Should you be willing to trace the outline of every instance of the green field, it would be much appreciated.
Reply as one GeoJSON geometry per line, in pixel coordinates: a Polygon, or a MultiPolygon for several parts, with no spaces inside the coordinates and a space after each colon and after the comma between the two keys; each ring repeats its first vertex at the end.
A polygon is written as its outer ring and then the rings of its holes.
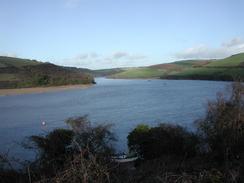
{"type": "Polygon", "coordinates": [[[191,60],[177,61],[172,63],[166,64],[160,64],[147,67],[135,68],[131,68],[126,70],[110,76],[110,77],[115,78],[144,78],[142,79],[149,78],[174,79],[189,79],[212,80],[231,80],[244,79],[244,53],[240,53],[223,59],[201,60],[191,60]]]}
{"type": "Polygon", "coordinates": [[[134,79],[139,78],[151,78],[160,77],[162,75],[162,71],[157,69],[149,68],[131,68],[127,70],[116,74],[111,77],[116,78],[136,78],[134,79]]]}
{"type": "Polygon", "coordinates": [[[228,57],[227,58],[214,61],[213,61],[205,66],[210,67],[235,67],[244,66],[243,63],[244,65],[244,53],[239,53],[241,54],[238,54],[228,57]]]}

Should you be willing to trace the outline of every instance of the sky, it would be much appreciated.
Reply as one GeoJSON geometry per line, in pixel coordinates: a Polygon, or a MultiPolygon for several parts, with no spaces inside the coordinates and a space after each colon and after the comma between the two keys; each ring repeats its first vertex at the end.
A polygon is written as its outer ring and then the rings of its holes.
{"type": "Polygon", "coordinates": [[[244,52],[244,0],[0,0],[0,55],[5,56],[34,59],[42,61],[54,63],[60,65],[71,66],[94,69],[99,69],[119,67],[125,67],[144,66],[175,61],[185,59],[196,59],[223,58],[233,54],[244,52]]]}

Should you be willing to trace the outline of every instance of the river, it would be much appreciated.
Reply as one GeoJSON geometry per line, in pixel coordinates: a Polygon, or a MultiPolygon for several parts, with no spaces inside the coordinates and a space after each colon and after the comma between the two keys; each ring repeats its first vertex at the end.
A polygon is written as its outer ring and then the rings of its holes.
{"type": "Polygon", "coordinates": [[[22,148],[20,144],[27,137],[31,135],[44,134],[53,129],[67,127],[64,122],[66,118],[87,115],[93,124],[102,123],[110,123],[114,124],[112,129],[115,133],[118,140],[116,146],[118,152],[122,152],[127,150],[127,143],[126,138],[128,134],[137,124],[142,123],[148,124],[154,126],[162,122],[175,123],[182,125],[190,129],[194,129],[193,122],[198,119],[204,116],[208,100],[215,100],[217,92],[224,91],[230,83],[226,82],[206,81],[176,80],[131,80],[96,78],[97,84],[87,89],[79,89],[46,93],[20,95],[12,96],[4,96],[0,97],[0,152],[8,152],[13,156],[23,159],[33,159],[33,153],[22,148]],[[45,128],[40,124],[44,121],[46,122],[45,128]]]}

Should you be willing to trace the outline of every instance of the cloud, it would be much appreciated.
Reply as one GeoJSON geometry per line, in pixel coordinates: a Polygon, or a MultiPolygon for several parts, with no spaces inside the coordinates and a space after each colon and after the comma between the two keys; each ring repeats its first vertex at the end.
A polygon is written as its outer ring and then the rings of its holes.
{"type": "Polygon", "coordinates": [[[130,55],[129,58],[131,60],[138,60],[144,59],[148,58],[144,55],[141,55],[137,54],[135,55],[130,55]]]}
{"type": "Polygon", "coordinates": [[[98,54],[93,52],[94,53],[90,53],[90,57],[93,58],[97,58],[99,55],[98,54]]]}
{"type": "Polygon", "coordinates": [[[87,54],[80,54],[75,57],[77,59],[84,60],[82,59],[86,59],[90,56],[87,54]]]}
{"type": "Polygon", "coordinates": [[[207,46],[208,45],[198,45],[184,50],[175,54],[175,57],[179,59],[203,59],[218,58],[222,58],[235,54],[242,52],[244,52],[244,40],[240,38],[234,38],[230,40],[222,43],[220,46],[215,48],[207,46]]]}
{"type": "Polygon", "coordinates": [[[86,53],[78,54],[76,56],[58,61],[55,62],[58,64],[68,66],[73,66],[77,67],[94,69],[109,68],[122,67],[126,67],[139,66],[144,64],[141,62],[146,62],[147,56],[140,54],[132,54],[128,52],[118,51],[111,54],[107,55],[98,54],[94,52],[90,53],[86,53]]]}
{"type": "Polygon", "coordinates": [[[244,44],[244,40],[240,38],[233,38],[233,39],[227,42],[222,43],[222,46],[225,47],[231,47],[229,48],[234,47],[238,46],[239,48],[239,46],[244,44]]]}
{"type": "Polygon", "coordinates": [[[116,52],[111,56],[115,59],[118,59],[129,56],[130,55],[126,52],[116,52]]]}
{"type": "Polygon", "coordinates": [[[138,60],[144,59],[148,58],[144,55],[140,54],[133,54],[126,52],[115,52],[112,56],[113,59],[118,59],[123,58],[129,60],[138,60]]]}
{"type": "Polygon", "coordinates": [[[0,56],[13,57],[17,57],[19,56],[15,53],[10,53],[0,52],[0,56]]]}

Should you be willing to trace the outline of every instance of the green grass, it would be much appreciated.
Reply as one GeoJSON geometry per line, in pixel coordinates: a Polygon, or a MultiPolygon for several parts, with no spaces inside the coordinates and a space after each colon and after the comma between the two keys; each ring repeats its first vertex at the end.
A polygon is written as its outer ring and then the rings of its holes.
{"type": "Polygon", "coordinates": [[[119,73],[125,70],[126,69],[118,68],[115,68],[111,69],[107,69],[93,70],[89,72],[96,77],[102,77],[112,75],[118,73],[119,73]]]}
{"type": "Polygon", "coordinates": [[[219,59],[221,60],[214,61],[206,65],[208,67],[236,67],[240,66],[240,64],[244,63],[244,53],[239,53],[241,54],[238,54],[228,57],[224,59],[219,59]]]}
{"type": "Polygon", "coordinates": [[[234,55],[224,59],[214,60],[189,60],[179,61],[168,64],[161,64],[148,67],[128,69],[119,73],[112,75],[113,78],[143,78],[141,79],[150,78],[159,78],[178,79],[196,79],[219,80],[225,80],[244,79],[244,53],[234,55]]]}
{"type": "Polygon", "coordinates": [[[24,59],[9,57],[0,56],[0,68],[8,67],[12,66],[15,67],[19,67],[31,65],[37,65],[42,63],[35,60],[24,59]]]}
{"type": "Polygon", "coordinates": [[[180,66],[191,67],[199,61],[193,60],[185,60],[183,61],[177,61],[172,63],[178,65],[180,66]]]}
{"type": "Polygon", "coordinates": [[[212,67],[210,68],[193,68],[179,73],[167,75],[168,76],[163,76],[160,78],[179,79],[190,79],[209,80],[233,80],[244,79],[244,68],[235,68],[231,67],[229,68],[222,68],[212,67]]]}
{"type": "Polygon", "coordinates": [[[162,71],[162,70],[155,69],[151,68],[133,68],[129,69],[120,73],[113,75],[112,76],[112,77],[117,78],[157,78],[161,76],[163,72],[162,71]]]}

